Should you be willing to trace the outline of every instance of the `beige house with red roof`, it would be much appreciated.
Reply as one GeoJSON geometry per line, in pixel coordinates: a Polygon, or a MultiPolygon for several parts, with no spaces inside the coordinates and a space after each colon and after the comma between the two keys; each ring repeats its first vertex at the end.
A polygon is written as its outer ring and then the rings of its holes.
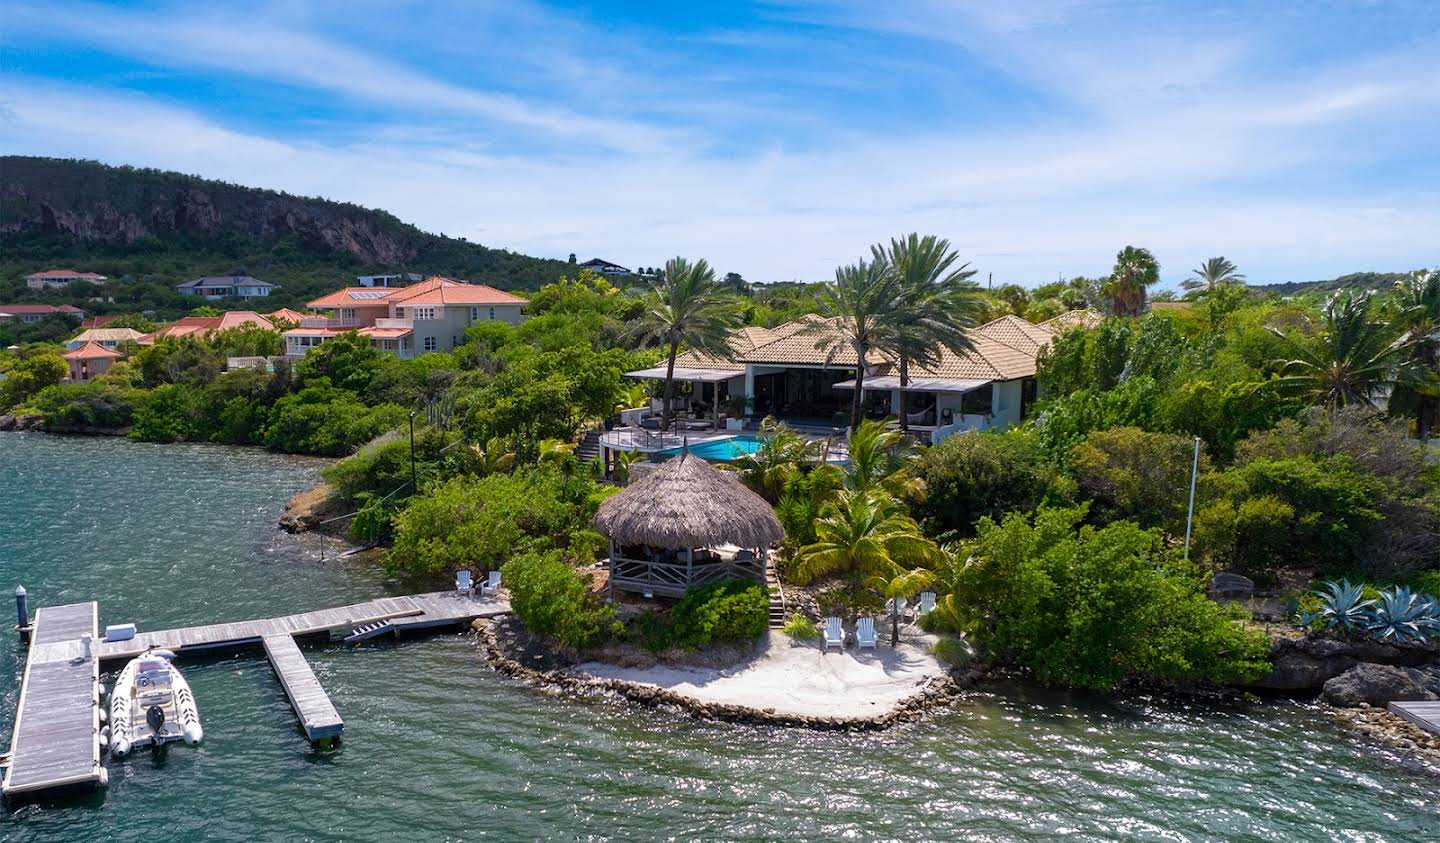
{"type": "Polygon", "coordinates": [[[69,367],[69,381],[73,383],[83,383],[105,373],[115,361],[125,357],[122,353],[105,347],[96,342],[91,341],[62,355],[69,367]]]}
{"type": "MultiPolygon", "coordinates": [[[[688,384],[687,394],[677,401],[676,411],[689,414],[697,428],[731,395],[745,395],[749,419],[773,416],[799,426],[831,427],[848,411],[856,380],[857,359],[847,346],[827,358],[827,350],[815,347],[825,334],[824,319],[808,316],[771,328],[745,328],[731,338],[736,359],[727,361],[690,351],[678,357],[675,364],[675,378],[688,384]],[[804,330],[817,322],[822,328],[804,330]]],[[[958,355],[942,348],[938,361],[930,366],[912,365],[904,388],[909,427],[937,442],[953,434],[971,430],[1002,429],[1020,422],[1035,396],[1038,354],[1068,327],[1095,325],[1100,315],[1076,310],[1039,325],[1010,314],[970,330],[973,350],[958,355]]],[[[874,351],[864,362],[863,390],[870,415],[893,416],[901,404],[901,387],[896,361],[874,351]]],[[[632,378],[664,380],[664,366],[627,373],[632,378]]]]}
{"type": "Polygon", "coordinates": [[[307,303],[308,308],[330,315],[304,318],[298,327],[285,331],[287,356],[300,357],[332,337],[351,330],[369,339],[376,349],[404,358],[435,351],[449,351],[464,343],[467,328],[480,321],[502,321],[512,325],[521,323],[528,300],[489,286],[441,277],[432,277],[407,287],[393,288],[352,287],[340,290],[307,303]]]}

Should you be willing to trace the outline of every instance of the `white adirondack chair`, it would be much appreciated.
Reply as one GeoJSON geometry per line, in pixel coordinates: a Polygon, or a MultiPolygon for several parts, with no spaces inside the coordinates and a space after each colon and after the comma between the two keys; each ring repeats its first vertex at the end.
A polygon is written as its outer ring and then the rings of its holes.
{"type": "Polygon", "coordinates": [[[825,626],[823,642],[825,651],[832,645],[843,650],[844,646],[844,636],[841,619],[837,617],[827,617],[825,621],[825,626]]]}
{"type": "Polygon", "coordinates": [[[861,649],[875,649],[878,641],[873,618],[863,617],[857,620],[856,634],[857,646],[861,649]]]}
{"type": "Polygon", "coordinates": [[[501,585],[501,572],[497,570],[493,570],[488,573],[487,581],[482,587],[482,594],[487,595],[492,595],[497,593],[501,585]]]}
{"type": "Polygon", "coordinates": [[[922,616],[934,610],[936,606],[936,593],[929,591],[923,591],[919,594],[920,602],[918,612],[922,616]]]}
{"type": "Polygon", "coordinates": [[[456,589],[457,593],[469,595],[473,593],[473,585],[471,572],[468,570],[461,570],[456,572],[456,589]]]}

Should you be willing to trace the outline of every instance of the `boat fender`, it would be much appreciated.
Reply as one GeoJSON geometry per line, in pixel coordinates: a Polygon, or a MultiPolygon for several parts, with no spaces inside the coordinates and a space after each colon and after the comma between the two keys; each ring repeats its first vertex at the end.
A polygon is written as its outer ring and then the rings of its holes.
{"type": "Polygon", "coordinates": [[[109,743],[108,735],[102,733],[99,738],[99,744],[101,751],[105,750],[109,743]]]}
{"type": "Polygon", "coordinates": [[[129,751],[131,747],[130,740],[123,738],[119,738],[111,747],[111,754],[118,758],[123,758],[129,751]]]}
{"type": "Polygon", "coordinates": [[[189,723],[184,730],[184,737],[187,743],[192,746],[198,745],[203,740],[203,728],[197,723],[189,723]]]}
{"type": "Polygon", "coordinates": [[[174,652],[168,649],[161,648],[159,649],[153,649],[149,651],[150,655],[168,660],[172,660],[177,656],[174,652]]]}
{"type": "Polygon", "coordinates": [[[109,716],[107,711],[102,707],[99,711],[99,719],[101,723],[107,722],[109,716]]]}
{"type": "Polygon", "coordinates": [[[101,737],[107,740],[110,736],[111,732],[109,727],[105,725],[100,731],[101,737]]]}

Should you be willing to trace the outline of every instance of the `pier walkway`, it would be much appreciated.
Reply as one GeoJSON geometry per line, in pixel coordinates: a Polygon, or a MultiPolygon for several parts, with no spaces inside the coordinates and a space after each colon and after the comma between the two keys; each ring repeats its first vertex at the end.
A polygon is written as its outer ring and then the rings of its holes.
{"type": "Polygon", "coordinates": [[[1440,735],[1440,701],[1398,701],[1389,703],[1388,708],[1390,712],[1407,720],[1422,728],[1440,735]]]}
{"type": "Polygon", "coordinates": [[[97,787],[107,782],[100,758],[100,701],[98,676],[102,662],[126,661],[152,648],[170,649],[177,654],[254,645],[263,647],[309,739],[315,742],[340,736],[344,723],[297,646],[295,637],[315,635],[350,636],[361,627],[369,637],[457,625],[510,612],[508,602],[496,596],[444,592],[378,599],[336,608],[255,620],[202,625],[138,634],[128,641],[95,641],[99,627],[97,602],[38,608],[30,632],[30,644],[11,744],[9,762],[0,787],[0,797],[32,796],[77,787],[97,787]],[[87,634],[92,638],[88,653],[81,637],[87,634]]]}

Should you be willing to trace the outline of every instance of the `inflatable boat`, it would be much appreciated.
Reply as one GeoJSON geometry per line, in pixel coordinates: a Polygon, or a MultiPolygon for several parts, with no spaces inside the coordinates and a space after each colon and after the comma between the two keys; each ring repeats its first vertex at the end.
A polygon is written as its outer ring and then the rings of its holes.
{"type": "Polygon", "coordinates": [[[135,748],[146,745],[155,746],[179,740],[197,746],[204,737],[194,697],[181,672],[171,664],[174,654],[167,650],[151,650],[129,662],[121,672],[111,692],[108,743],[112,755],[122,759],[135,748]]]}

